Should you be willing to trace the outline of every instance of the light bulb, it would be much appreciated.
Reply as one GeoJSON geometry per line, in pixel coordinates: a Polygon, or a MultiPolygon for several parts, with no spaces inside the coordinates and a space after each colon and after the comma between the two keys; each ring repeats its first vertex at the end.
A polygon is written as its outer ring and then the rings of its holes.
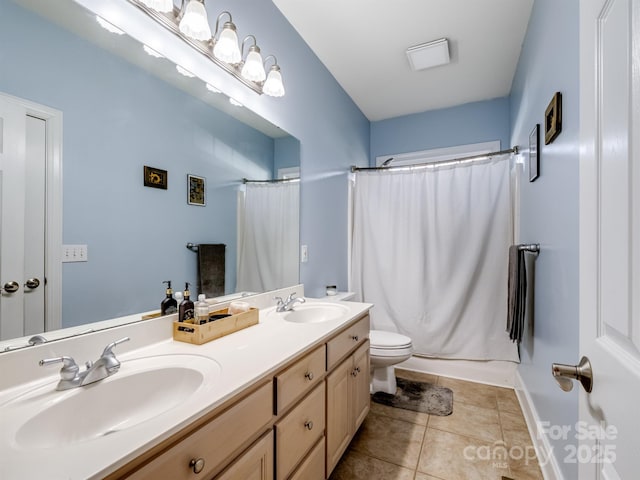
{"type": "Polygon", "coordinates": [[[190,0],[185,9],[184,15],[179,24],[179,30],[185,35],[196,40],[206,41],[211,38],[211,31],[208,22],[206,10],[203,3],[198,0],[190,0]]]}
{"type": "Polygon", "coordinates": [[[270,70],[266,80],[263,86],[263,93],[270,96],[275,97],[280,97],[284,96],[285,92],[280,71],[280,69],[277,65],[273,65],[270,70]]]}
{"type": "Polygon", "coordinates": [[[140,0],[144,5],[150,8],[159,12],[167,13],[172,12],[174,7],[173,0],[140,0]]]}
{"type": "Polygon", "coordinates": [[[241,53],[238,44],[238,39],[235,26],[232,22],[227,22],[214,46],[213,52],[214,56],[220,60],[230,64],[238,64],[241,60],[241,53]]]}
{"type": "Polygon", "coordinates": [[[266,76],[262,61],[259,48],[256,45],[251,47],[241,71],[242,76],[248,80],[256,82],[261,82],[265,80],[266,76]]]}

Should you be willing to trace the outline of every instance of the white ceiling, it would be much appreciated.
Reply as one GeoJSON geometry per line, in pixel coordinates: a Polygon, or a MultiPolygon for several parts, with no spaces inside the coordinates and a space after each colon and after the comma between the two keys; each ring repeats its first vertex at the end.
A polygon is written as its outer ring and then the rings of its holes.
{"type": "Polygon", "coordinates": [[[534,0],[326,0],[320,1],[272,0],[367,117],[373,121],[505,96],[509,93],[534,0]],[[408,47],[442,38],[448,38],[452,62],[447,65],[416,72],[411,70],[405,51],[408,47]]]}

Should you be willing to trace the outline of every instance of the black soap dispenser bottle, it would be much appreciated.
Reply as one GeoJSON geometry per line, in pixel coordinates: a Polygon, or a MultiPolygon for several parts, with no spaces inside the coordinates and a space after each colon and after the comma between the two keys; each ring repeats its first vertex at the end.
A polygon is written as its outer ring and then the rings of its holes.
{"type": "Polygon", "coordinates": [[[163,281],[163,283],[167,284],[166,292],[166,296],[161,303],[161,315],[168,315],[176,313],[178,310],[177,300],[173,298],[173,291],[171,285],[171,281],[163,281]]]}
{"type": "Polygon", "coordinates": [[[182,322],[192,323],[194,318],[194,302],[190,300],[190,295],[189,288],[190,284],[188,282],[185,284],[184,297],[182,301],[179,306],[179,321],[182,322]]]}

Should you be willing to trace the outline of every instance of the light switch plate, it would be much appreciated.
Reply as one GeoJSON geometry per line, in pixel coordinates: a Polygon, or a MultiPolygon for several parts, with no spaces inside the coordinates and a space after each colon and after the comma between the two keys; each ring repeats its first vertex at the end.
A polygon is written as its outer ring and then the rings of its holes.
{"type": "Polygon", "coordinates": [[[308,262],[308,249],[307,245],[301,245],[301,263],[305,263],[308,262]]]}
{"type": "Polygon", "coordinates": [[[87,245],[63,245],[62,261],[63,263],[76,262],[88,262],[88,250],[87,245]]]}

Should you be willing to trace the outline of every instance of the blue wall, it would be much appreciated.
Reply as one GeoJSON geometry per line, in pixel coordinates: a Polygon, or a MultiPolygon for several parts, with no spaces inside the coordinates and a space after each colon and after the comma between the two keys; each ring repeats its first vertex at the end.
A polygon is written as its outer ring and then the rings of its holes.
{"type": "MultiPolygon", "coordinates": [[[[551,376],[550,367],[552,362],[575,364],[579,358],[578,338],[579,324],[579,267],[578,263],[579,223],[579,0],[536,0],[513,84],[511,98],[512,144],[520,146],[526,157],[528,150],[528,137],[537,122],[541,127],[540,177],[533,183],[528,182],[528,162],[522,174],[520,241],[541,244],[541,252],[535,263],[535,317],[534,334],[521,346],[522,361],[519,371],[541,419],[553,425],[569,425],[573,428],[578,420],[578,388],[567,394],[560,390],[551,376]],[[563,131],[551,145],[544,145],[544,112],[555,91],[561,91],[563,98],[563,131]]],[[[567,441],[551,440],[557,458],[562,461],[565,443],[577,443],[571,434],[567,441]]],[[[561,467],[566,478],[578,478],[577,465],[562,463],[561,467]]]]}
{"type": "Polygon", "coordinates": [[[468,144],[499,140],[503,149],[510,148],[509,97],[472,103],[384,120],[371,123],[371,166],[375,166],[376,156],[397,154],[432,149],[468,144]]]}
{"type": "Polygon", "coordinates": [[[63,212],[63,243],[68,244],[87,244],[89,262],[63,264],[63,327],[157,308],[164,295],[162,280],[172,279],[176,290],[183,288],[185,280],[193,283],[192,294],[197,294],[196,254],[185,248],[186,242],[227,244],[226,289],[233,290],[236,282],[236,193],[241,177],[270,178],[273,170],[274,140],[218,111],[124,61],[57,27],[6,0],[0,0],[0,62],[0,91],[64,111],[63,212]],[[207,207],[187,205],[187,172],[207,178],[207,207]],[[168,191],[143,186],[143,164],[168,170],[168,191]]]}
{"type": "Polygon", "coordinates": [[[274,142],[274,177],[277,176],[278,169],[283,168],[300,167],[300,143],[296,138],[289,136],[286,137],[276,138],[274,142]]]}

